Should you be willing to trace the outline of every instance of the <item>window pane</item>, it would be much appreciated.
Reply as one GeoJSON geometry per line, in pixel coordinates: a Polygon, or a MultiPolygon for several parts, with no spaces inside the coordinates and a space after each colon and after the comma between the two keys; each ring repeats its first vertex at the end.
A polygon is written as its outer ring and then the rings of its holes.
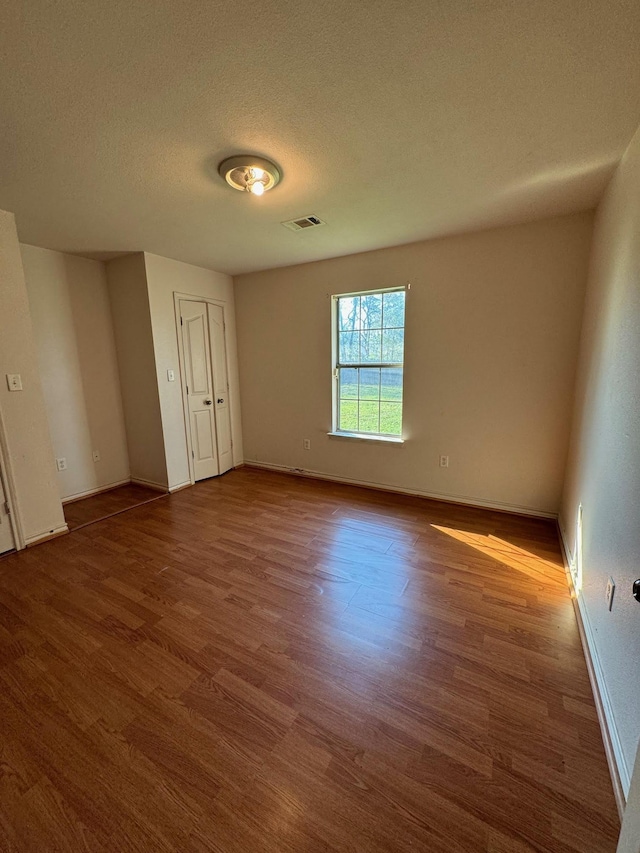
{"type": "Polygon", "coordinates": [[[360,388],[359,395],[361,400],[378,400],[380,396],[380,368],[363,368],[359,370],[360,376],[360,388]]]}
{"type": "Polygon", "coordinates": [[[380,431],[379,422],[379,408],[380,404],[376,401],[361,401],[359,407],[359,432],[376,433],[380,431]]]}
{"type": "Polygon", "coordinates": [[[380,402],[380,432],[384,434],[401,435],[402,417],[402,404],[394,402],[380,402]]]}
{"type": "Polygon", "coordinates": [[[381,360],[381,338],[382,334],[380,330],[360,331],[360,361],[363,363],[370,362],[379,363],[381,360]]]}
{"type": "Polygon", "coordinates": [[[354,432],[358,431],[358,404],[356,400],[341,400],[339,402],[339,408],[338,429],[346,431],[354,432]]]}
{"type": "Polygon", "coordinates": [[[339,394],[340,399],[357,399],[358,395],[358,371],[353,368],[340,368],[339,383],[340,383],[339,394]]]}
{"type": "Polygon", "coordinates": [[[403,381],[403,368],[383,368],[381,371],[381,388],[380,399],[386,401],[402,401],[403,381]]]}
{"type": "Polygon", "coordinates": [[[365,330],[377,328],[381,328],[382,324],[382,294],[372,294],[361,296],[360,315],[360,327],[365,330]]]}
{"type": "Polygon", "coordinates": [[[339,363],[347,364],[360,362],[360,351],[359,347],[360,341],[360,332],[357,331],[339,332],[339,363]]]}
{"type": "Polygon", "coordinates": [[[382,362],[398,363],[403,361],[404,343],[404,329],[386,329],[383,331],[382,346],[382,362]]]}
{"type": "Polygon", "coordinates": [[[338,303],[339,327],[339,331],[346,331],[355,330],[360,328],[360,296],[350,297],[339,298],[338,303]]]}
{"type": "Polygon", "coordinates": [[[405,291],[396,291],[398,292],[385,293],[383,296],[384,328],[398,327],[402,327],[404,324],[405,291]]]}

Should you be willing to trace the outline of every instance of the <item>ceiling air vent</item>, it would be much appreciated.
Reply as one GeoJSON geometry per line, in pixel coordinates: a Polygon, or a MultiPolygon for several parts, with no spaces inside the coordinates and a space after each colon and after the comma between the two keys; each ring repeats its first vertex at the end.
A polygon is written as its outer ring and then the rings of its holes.
{"type": "Polygon", "coordinates": [[[320,226],[327,224],[315,215],[310,215],[305,217],[282,222],[281,224],[292,231],[297,231],[320,226]]]}

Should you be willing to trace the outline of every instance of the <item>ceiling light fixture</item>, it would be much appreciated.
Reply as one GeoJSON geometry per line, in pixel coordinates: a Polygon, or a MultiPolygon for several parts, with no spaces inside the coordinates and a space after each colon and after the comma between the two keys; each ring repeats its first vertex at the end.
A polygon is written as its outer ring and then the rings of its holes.
{"type": "Polygon", "coordinates": [[[221,162],[218,168],[219,173],[231,187],[238,190],[245,191],[257,196],[261,196],[268,190],[272,189],[280,180],[281,175],[277,166],[267,159],[251,155],[239,155],[228,158],[221,162]]]}

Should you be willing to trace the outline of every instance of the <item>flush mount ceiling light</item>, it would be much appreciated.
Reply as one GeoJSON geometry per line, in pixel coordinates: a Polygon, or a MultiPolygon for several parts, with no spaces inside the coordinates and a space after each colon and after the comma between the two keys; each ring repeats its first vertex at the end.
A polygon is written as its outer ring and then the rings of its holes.
{"type": "Polygon", "coordinates": [[[280,172],[277,166],[267,159],[251,155],[238,155],[226,159],[219,164],[218,171],[230,186],[238,190],[245,191],[258,196],[273,188],[280,181],[280,172]]]}

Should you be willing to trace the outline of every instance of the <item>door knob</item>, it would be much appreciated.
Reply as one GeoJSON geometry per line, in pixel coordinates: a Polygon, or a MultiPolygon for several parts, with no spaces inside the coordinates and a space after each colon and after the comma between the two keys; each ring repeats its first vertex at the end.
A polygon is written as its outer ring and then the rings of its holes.
{"type": "Polygon", "coordinates": [[[205,405],[212,405],[212,401],[211,399],[208,399],[204,400],[205,405]]]}
{"type": "Polygon", "coordinates": [[[224,403],[224,398],[217,398],[217,403],[220,404],[224,403]]]}

